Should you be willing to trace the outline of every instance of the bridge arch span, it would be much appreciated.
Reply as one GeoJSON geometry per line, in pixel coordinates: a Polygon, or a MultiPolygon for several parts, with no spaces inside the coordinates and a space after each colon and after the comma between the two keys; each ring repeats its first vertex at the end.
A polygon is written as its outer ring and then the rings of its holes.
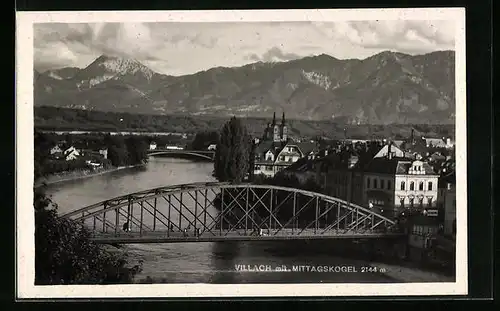
{"type": "Polygon", "coordinates": [[[148,152],[148,156],[168,155],[177,156],[181,155],[182,156],[191,156],[197,158],[199,158],[212,161],[214,159],[214,155],[211,153],[202,153],[194,151],[182,150],[163,150],[159,151],[154,151],[148,152]]]}
{"type": "Polygon", "coordinates": [[[85,224],[93,232],[95,241],[103,242],[126,243],[201,241],[270,239],[335,238],[355,237],[360,238],[392,235],[390,229],[395,222],[367,208],[326,195],[300,189],[269,185],[260,185],[248,183],[239,184],[215,182],[213,183],[197,183],[177,185],[145,190],[106,200],[74,211],[62,216],[85,224]]]}

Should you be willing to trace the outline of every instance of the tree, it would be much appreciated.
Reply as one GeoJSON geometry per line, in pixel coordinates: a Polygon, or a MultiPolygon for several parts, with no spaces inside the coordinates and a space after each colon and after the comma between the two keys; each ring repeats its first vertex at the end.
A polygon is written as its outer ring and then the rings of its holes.
{"type": "Polygon", "coordinates": [[[238,118],[232,117],[222,128],[219,136],[219,140],[217,145],[214,164],[214,176],[220,181],[224,181],[241,182],[247,174],[250,165],[251,145],[251,138],[246,128],[238,118]]]}
{"type": "Polygon", "coordinates": [[[45,165],[48,160],[50,153],[50,148],[52,148],[55,142],[50,136],[44,133],[38,132],[40,131],[35,131],[34,136],[34,159],[35,177],[34,175],[35,180],[41,177],[47,173],[47,171],[43,169],[45,165]]]}
{"type": "Polygon", "coordinates": [[[191,143],[190,149],[193,150],[205,150],[209,145],[213,144],[217,144],[217,143],[219,139],[219,133],[216,131],[201,131],[203,132],[198,132],[191,143]]]}
{"type": "Polygon", "coordinates": [[[129,154],[123,138],[118,136],[108,136],[104,139],[108,147],[108,158],[114,166],[126,166],[129,162],[129,154]]]}
{"type": "Polygon", "coordinates": [[[128,152],[128,165],[136,165],[141,164],[147,161],[147,154],[148,146],[144,138],[133,136],[129,136],[125,141],[126,148],[128,152]]]}
{"type": "Polygon", "coordinates": [[[40,285],[86,284],[97,284],[130,283],[134,274],[140,271],[139,265],[131,269],[124,267],[127,263],[125,255],[112,253],[104,249],[99,245],[90,241],[90,232],[85,228],[71,220],[60,218],[57,213],[57,206],[46,196],[41,188],[36,188],[34,194],[35,222],[35,284],[40,285]]]}

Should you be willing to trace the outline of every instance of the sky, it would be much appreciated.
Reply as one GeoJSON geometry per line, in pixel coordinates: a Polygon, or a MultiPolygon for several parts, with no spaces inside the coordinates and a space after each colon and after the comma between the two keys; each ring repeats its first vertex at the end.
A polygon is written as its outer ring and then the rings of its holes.
{"type": "Polygon", "coordinates": [[[177,75],[190,74],[220,66],[233,67],[261,61],[286,61],[313,55],[327,54],[340,59],[358,58],[362,59],[386,50],[395,51],[414,55],[440,50],[454,50],[455,32],[453,21],[396,20],[392,21],[318,22],[305,21],[297,22],[233,22],[201,23],[170,22],[144,23],[42,23],[34,24],[34,65],[36,70],[41,71],[66,67],[77,67],[84,68],[101,55],[118,56],[136,59],[154,71],[162,74],[177,75]]]}

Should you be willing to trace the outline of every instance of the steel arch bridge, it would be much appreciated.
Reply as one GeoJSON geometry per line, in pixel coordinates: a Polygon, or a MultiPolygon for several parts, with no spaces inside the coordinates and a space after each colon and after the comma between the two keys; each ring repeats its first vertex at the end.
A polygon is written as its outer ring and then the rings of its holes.
{"type": "Polygon", "coordinates": [[[148,152],[148,156],[167,155],[174,155],[189,156],[206,160],[214,161],[215,153],[214,151],[209,151],[201,150],[203,151],[191,150],[186,150],[164,149],[155,149],[153,150],[149,150],[148,152]]]}
{"type": "Polygon", "coordinates": [[[299,189],[268,185],[220,183],[194,183],[157,188],[117,197],[76,210],[60,217],[74,220],[91,230],[93,240],[100,243],[147,243],[198,242],[264,240],[364,238],[379,238],[401,236],[392,229],[395,222],[366,208],[329,196],[299,189]]]}

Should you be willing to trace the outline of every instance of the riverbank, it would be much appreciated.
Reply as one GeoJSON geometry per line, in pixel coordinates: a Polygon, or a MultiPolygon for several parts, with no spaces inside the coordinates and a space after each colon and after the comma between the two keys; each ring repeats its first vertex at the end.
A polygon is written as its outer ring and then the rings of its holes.
{"type": "Polygon", "coordinates": [[[40,179],[35,182],[34,188],[38,188],[44,185],[48,185],[65,182],[87,178],[88,178],[105,174],[121,170],[126,169],[142,166],[142,165],[135,165],[115,167],[98,169],[90,170],[83,170],[68,172],[61,174],[55,174],[40,178],[40,179]]]}

